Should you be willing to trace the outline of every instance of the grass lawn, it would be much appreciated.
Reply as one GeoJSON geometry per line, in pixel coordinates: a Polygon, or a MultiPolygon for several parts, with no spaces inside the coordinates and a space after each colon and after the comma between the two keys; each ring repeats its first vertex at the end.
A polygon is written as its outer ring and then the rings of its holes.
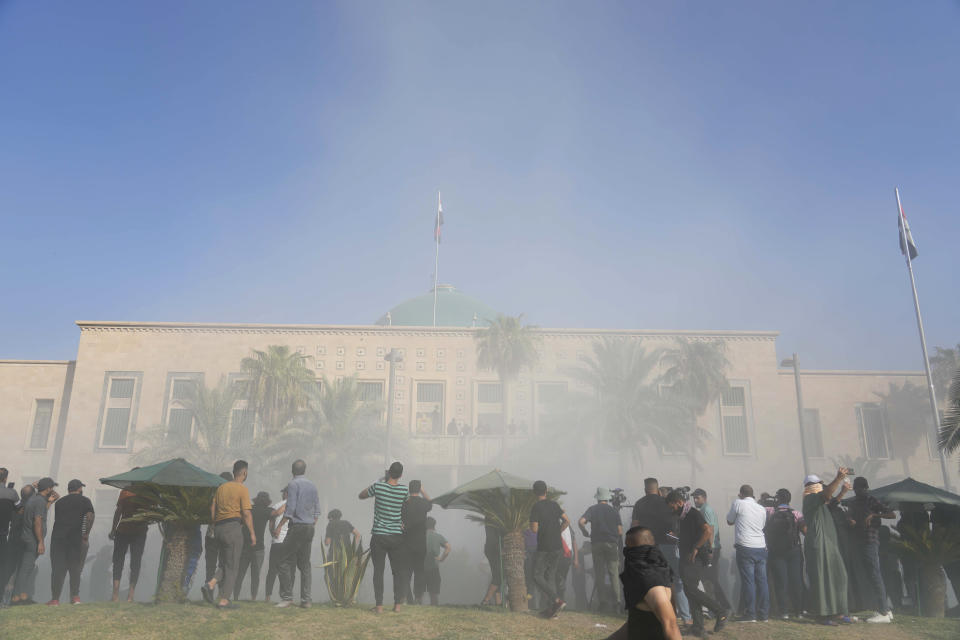
{"type": "MultiPolygon", "coordinates": [[[[513,615],[501,610],[484,610],[473,607],[407,607],[399,614],[387,613],[377,617],[365,607],[338,609],[321,605],[308,610],[296,608],[278,610],[265,603],[239,602],[235,611],[218,611],[208,605],[198,603],[158,606],[142,604],[98,604],[16,607],[0,611],[0,638],[51,640],[153,638],[196,638],[206,640],[217,638],[332,638],[382,640],[446,640],[491,639],[531,640],[535,638],[596,639],[604,638],[622,623],[621,619],[569,612],[554,620],[542,620],[531,614],[513,615]]],[[[717,638],[736,640],[758,640],[768,638],[780,640],[817,640],[824,638],[851,640],[924,640],[960,638],[960,620],[932,620],[899,616],[893,625],[868,625],[864,623],[835,629],[797,622],[732,623],[717,638]]]]}

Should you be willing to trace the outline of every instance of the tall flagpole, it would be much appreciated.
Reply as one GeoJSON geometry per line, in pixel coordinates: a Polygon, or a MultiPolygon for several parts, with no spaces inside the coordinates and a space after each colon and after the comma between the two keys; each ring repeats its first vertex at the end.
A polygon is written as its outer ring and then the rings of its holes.
{"type": "MultiPolygon", "coordinates": [[[[940,428],[939,410],[937,405],[935,388],[933,383],[925,336],[919,304],[918,296],[913,269],[909,242],[907,236],[907,225],[903,211],[898,188],[894,188],[896,196],[900,218],[899,224],[901,237],[909,273],[922,352],[928,386],[929,398],[934,421],[935,434],[939,434],[940,428]]],[[[944,455],[938,446],[938,451],[944,486],[947,490],[951,490],[949,476],[944,455]]]]}
{"type": "Polygon", "coordinates": [[[436,245],[435,260],[434,285],[433,290],[434,295],[433,312],[433,326],[437,327],[437,312],[438,290],[438,273],[439,255],[440,233],[440,212],[442,208],[440,192],[438,190],[438,209],[435,222],[435,247],[436,245]]]}

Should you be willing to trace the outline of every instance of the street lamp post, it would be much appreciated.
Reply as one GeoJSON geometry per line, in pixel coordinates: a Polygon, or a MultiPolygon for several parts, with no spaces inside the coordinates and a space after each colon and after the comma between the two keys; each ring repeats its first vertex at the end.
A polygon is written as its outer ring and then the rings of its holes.
{"type": "Polygon", "coordinates": [[[800,431],[800,441],[804,475],[809,475],[808,460],[806,444],[805,439],[802,391],[797,353],[793,353],[792,359],[785,359],[780,364],[781,367],[793,367],[794,373],[797,401],[798,423],[800,431]]]}
{"type": "Polygon", "coordinates": [[[384,468],[388,468],[391,463],[391,437],[394,415],[394,403],[395,393],[394,389],[395,381],[395,366],[397,362],[402,362],[403,358],[399,351],[392,347],[389,352],[384,356],[384,360],[389,362],[389,375],[388,386],[387,421],[386,428],[384,468]]]}

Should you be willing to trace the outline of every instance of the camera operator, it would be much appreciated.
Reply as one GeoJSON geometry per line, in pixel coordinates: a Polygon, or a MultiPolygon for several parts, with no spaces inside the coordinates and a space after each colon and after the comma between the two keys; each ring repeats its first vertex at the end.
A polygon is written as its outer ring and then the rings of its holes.
{"type": "Polygon", "coordinates": [[[594,580],[601,599],[601,611],[606,607],[608,611],[617,612],[620,597],[618,576],[619,570],[619,544],[623,531],[622,521],[618,510],[609,504],[611,493],[607,488],[598,487],[594,496],[597,503],[588,508],[577,523],[584,536],[591,538],[591,551],[593,555],[594,580]],[[591,526],[591,532],[585,527],[588,522],[591,526]]]}

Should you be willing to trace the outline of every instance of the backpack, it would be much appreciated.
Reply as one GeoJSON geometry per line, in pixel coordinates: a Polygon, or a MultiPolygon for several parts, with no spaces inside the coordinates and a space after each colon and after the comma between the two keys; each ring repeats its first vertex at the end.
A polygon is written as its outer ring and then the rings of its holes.
{"type": "Polygon", "coordinates": [[[793,509],[776,509],[765,526],[764,531],[768,550],[773,553],[785,553],[800,546],[800,528],[794,513],[793,509]]]}

